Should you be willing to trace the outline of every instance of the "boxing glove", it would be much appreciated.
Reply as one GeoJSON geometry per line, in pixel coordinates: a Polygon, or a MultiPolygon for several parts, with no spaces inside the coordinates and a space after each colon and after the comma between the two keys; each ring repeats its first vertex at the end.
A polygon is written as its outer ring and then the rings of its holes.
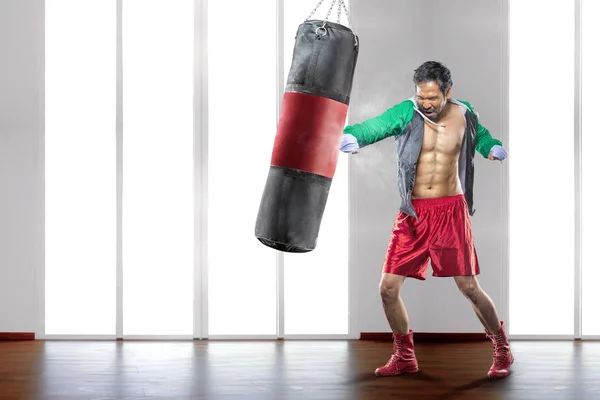
{"type": "Polygon", "coordinates": [[[502,161],[506,158],[507,154],[507,152],[502,146],[498,145],[494,145],[490,151],[490,154],[495,158],[501,161],[502,161]]]}
{"type": "Polygon", "coordinates": [[[357,140],[353,135],[347,134],[343,134],[342,140],[340,146],[340,151],[347,153],[352,153],[356,152],[359,148],[357,140]]]}

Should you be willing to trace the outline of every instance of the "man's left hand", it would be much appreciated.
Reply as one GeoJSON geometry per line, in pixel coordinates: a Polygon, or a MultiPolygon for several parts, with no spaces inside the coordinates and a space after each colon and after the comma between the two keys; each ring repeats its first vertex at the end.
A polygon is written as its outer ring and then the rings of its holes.
{"type": "Polygon", "coordinates": [[[488,159],[493,160],[497,160],[502,161],[506,158],[507,154],[507,151],[502,146],[496,145],[494,146],[493,146],[488,156],[488,159]]]}

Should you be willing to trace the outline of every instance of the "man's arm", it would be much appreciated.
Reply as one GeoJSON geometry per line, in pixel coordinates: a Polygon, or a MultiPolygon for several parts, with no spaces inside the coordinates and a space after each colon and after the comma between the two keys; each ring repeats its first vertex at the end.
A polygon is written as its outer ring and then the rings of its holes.
{"type": "Polygon", "coordinates": [[[498,146],[502,147],[503,145],[501,141],[492,137],[489,131],[478,121],[477,129],[476,142],[476,149],[484,158],[488,158],[494,146],[498,146]]]}
{"type": "Polygon", "coordinates": [[[492,149],[496,146],[502,147],[503,145],[501,141],[493,137],[492,136],[487,128],[486,128],[480,123],[478,115],[471,104],[465,101],[459,100],[464,104],[477,116],[477,131],[475,143],[475,147],[478,152],[485,158],[489,158],[491,153],[492,149]]]}
{"type": "Polygon", "coordinates": [[[380,115],[369,119],[361,123],[347,126],[342,133],[351,135],[356,138],[359,147],[361,148],[377,142],[391,136],[396,136],[401,134],[413,115],[413,104],[409,99],[390,108],[380,115]]]}

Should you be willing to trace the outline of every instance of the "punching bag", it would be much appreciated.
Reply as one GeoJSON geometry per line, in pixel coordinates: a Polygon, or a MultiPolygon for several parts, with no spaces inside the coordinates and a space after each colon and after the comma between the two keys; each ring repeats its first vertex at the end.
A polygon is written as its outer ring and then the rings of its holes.
{"type": "Polygon", "coordinates": [[[255,227],[255,236],[264,245],[277,250],[293,253],[305,253],[315,249],[321,223],[337,163],[342,135],[345,124],[358,54],[358,37],[347,27],[338,23],[320,20],[307,20],[298,28],[292,62],[284,92],[270,166],[259,209],[255,227]]]}

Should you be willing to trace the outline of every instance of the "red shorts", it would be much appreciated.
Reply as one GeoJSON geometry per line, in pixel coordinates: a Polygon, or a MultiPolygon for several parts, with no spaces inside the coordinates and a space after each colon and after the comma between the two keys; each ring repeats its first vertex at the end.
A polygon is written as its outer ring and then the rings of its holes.
{"type": "Polygon", "coordinates": [[[425,280],[430,259],[434,277],[446,277],[479,275],[480,271],[472,233],[470,218],[466,201],[463,194],[441,198],[417,199],[412,200],[419,221],[403,212],[399,212],[394,225],[382,272],[414,278],[421,280],[425,280]]]}

